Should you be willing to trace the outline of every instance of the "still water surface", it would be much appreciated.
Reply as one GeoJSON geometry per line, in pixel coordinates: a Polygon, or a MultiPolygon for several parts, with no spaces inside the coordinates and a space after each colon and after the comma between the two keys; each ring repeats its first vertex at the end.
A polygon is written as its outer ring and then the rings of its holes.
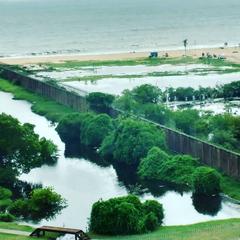
{"type": "MultiPolygon", "coordinates": [[[[59,151],[59,159],[56,166],[45,166],[33,170],[28,174],[21,175],[21,179],[33,183],[41,183],[45,186],[53,186],[55,190],[68,200],[68,207],[61,212],[56,218],[47,222],[43,220],[40,224],[82,228],[84,231],[87,226],[88,219],[90,215],[91,205],[96,201],[100,199],[106,199],[127,194],[127,189],[121,180],[125,177],[120,175],[120,171],[116,171],[112,166],[102,167],[83,158],[69,158],[64,156],[65,145],[61,141],[56,131],[54,125],[43,117],[36,114],[31,111],[31,104],[25,101],[19,100],[13,100],[11,94],[0,92],[0,113],[4,112],[18,118],[21,123],[28,122],[36,125],[35,132],[42,136],[52,140],[58,147],[59,151]]],[[[146,189],[141,195],[141,199],[155,199],[163,204],[165,211],[165,218],[164,225],[188,224],[215,219],[222,219],[236,217],[240,217],[240,206],[226,201],[215,200],[212,204],[202,201],[203,205],[195,202],[193,207],[193,200],[190,193],[178,193],[172,190],[171,191],[161,190],[161,186],[157,186],[157,191],[146,189]]],[[[129,183],[134,177],[128,176],[129,183]]]]}

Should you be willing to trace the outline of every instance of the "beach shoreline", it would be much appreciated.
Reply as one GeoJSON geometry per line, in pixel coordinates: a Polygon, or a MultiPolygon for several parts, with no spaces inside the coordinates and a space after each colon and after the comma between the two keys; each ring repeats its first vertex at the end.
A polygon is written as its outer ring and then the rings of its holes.
{"type": "MultiPolygon", "coordinates": [[[[67,61],[100,61],[123,60],[131,60],[148,57],[150,52],[146,51],[142,51],[138,52],[133,51],[133,52],[112,53],[94,54],[73,54],[51,55],[44,55],[15,57],[6,57],[0,58],[0,64],[19,65],[33,64],[48,63],[59,63],[67,61]]],[[[240,47],[228,47],[224,48],[218,47],[218,48],[215,47],[211,48],[195,48],[187,49],[187,56],[195,58],[201,57],[202,53],[213,55],[214,54],[217,56],[223,56],[229,61],[237,63],[240,63],[240,47]]],[[[182,57],[185,53],[184,49],[180,50],[178,49],[174,50],[170,49],[170,50],[158,50],[159,57],[164,56],[167,52],[169,57],[173,58],[182,57]]]]}

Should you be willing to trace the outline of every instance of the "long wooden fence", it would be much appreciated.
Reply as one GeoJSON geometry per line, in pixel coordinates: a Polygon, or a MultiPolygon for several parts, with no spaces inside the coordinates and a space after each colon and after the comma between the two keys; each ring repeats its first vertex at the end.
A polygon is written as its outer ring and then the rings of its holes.
{"type": "MultiPolygon", "coordinates": [[[[143,120],[155,125],[160,128],[164,130],[166,137],[166,141],[168,146],[171,151],[182,154],[188,154],[194,157],[199,158],[202,163],[215,168],[219,169],[226,174],[235,178],[240,179],[240,154],[236,153],[201,140],[178,131],[142,118],[143,120]]],[[[0,71],[0,76],[10,81],[20,85],[29,90],[56,101],[57,102],[72,108],[78,111],[85,111],[89,109],[89,107],[85,97],[85,92],[80,90],[75,92],[74,89],[65,88],[32,78],[24,75],[20,73],[3,66],[0,71]]],[[[118,109],[113,109],[113,114],[115,115],[119,113],[118,109]]]]}
{"type": "Polygon", "coordinates": [[[42,96],[46,97],[66,106],[73,108],[74,110],[81,111],[85,111],[89,109],[88,104],[85,97],[86,96],[86,92],[82,91],[78,93],[69,87],[64,88],[56,84],[52,84],[47,82],[48,81],[41,81],[25,75],[16,71],[14,71],[6,67],[2,66],[1,65],[0,76],[1,76],[5,79],[9,80],[14,83],[22,86],[26,89],[33,92],[40,94],[42,96]]]}

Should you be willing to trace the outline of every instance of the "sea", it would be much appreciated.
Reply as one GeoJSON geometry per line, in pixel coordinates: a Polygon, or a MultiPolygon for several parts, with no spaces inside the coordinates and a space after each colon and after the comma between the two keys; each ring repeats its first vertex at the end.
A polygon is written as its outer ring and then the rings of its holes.
{"type": "Polygon", "coordinates": [[[127,52],[148,51],[174,49],[183,49],[183,40],[188,38],[188,48],[213,47],[222,47],[226,41],[229,46],[239,47],[240,41],[240,0],[119,0],[0,0],[0,57],[13,56],[11,57],[60,54],[93,54],[127,52]]]}

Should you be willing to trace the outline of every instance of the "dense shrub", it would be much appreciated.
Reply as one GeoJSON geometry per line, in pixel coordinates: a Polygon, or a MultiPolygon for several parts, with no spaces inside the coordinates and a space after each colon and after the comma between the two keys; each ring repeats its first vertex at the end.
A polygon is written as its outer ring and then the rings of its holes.
{"type": "Polygon", "coordinates": [[[195,169],[199,164],[199,162],[194,158],[188,155],[175,155],[167,160],[167,161],[162,162],[162,166],[159,170],[159,181],[161,178],[161,180],[180,185],[185,185],[191,187],[192,183],[192,175],[195,169]]]}
{"type": "Polygon", "coordinates": [[[170,157],[167,153],[163,151],[159,148],[158,147],[154,147],[150,149],[146,157],[142,159],[138,168],[138,175],[143,179],[151,180],[155,180],[159,179],[159,170],[161,167],[164,161],[167,161],[170,157]]]}
{"type": "Polygon", "coordinates": [[[139,199],[136,196],[130,195],[125,197],[113,198],[106,201],[99,201],[95,203],[92,207],[90,222],[90,230],[96,233],[103,234],[107,234],[118,235],[139,233],[153,230],[157,228],[162,223],[163,215],[163,210],[161,204],[153,200],[149,202],[145,205],[141,203],[139,199]],[[161,215],[161,219],[159,218],[161,215]],[[157,212],[160,211],[161,213],[157,212]]]}
{"type": "Polygon", "coordinates": [[[200,195],[204,195],[208,196],[217,195],[221,192],[221,188],[220,184],[221,182],[221,177],[219,173],[214,169],[207,167],[198,167],[195,171],[193,175],[193,185],[194,193],[200,195]]]}
{"type": "Polygon", "coordinates": [[[109,146],[113,151],[112,156],[116,162],[122,162],[131,165],[138,165],[141,158],[146,157],[147,153],[152,147],[157,146],[163,149],[166,149],[165,138],[163,131],[148,123],[143,122],[135,119],[126,119],[120,121],[116,129],[115,128],[114,136],[109,137],[106,141],[104,141],[100,150],[102,156],[109,155],[109,149],[106,147],[109,146]]]}
{"type": "Polygon", "coordinates": [[[87,97],[87,101],[89,102],[91,108],[96,111],[98,112],[102,112],[106,113],[108,112],[110,108],[112,103],[113,103],[115,97],[113,95],[107,94],[100,92],[92,92],[94,93],[90,93],[87,97]]]}
{"type": "Polygon", "coordinates": [[[41,189],[34,189],[29,199],[19,199],[14,202],[9,208],[9,212],[17,217],[25,219],[38,220],[36,221],[43,219],[50,219],[60,212],[65,206],[66,208],[66,202],[60,195],[55,192],[50,188],[45,188],[41,189]]]}
{"type": "Polygon", "coordinates": [[[6,188],[0,187],[0,200],[8,199],[12,197],[12,193],[11,190],[10,190],[6,188]]]}
{"type": "Polygon", "coordinates": [[[82,124],[81,135],[81,143],[87,146],[95,147],[99,147],[103,140],[109,133],[112,129],[113,128],[112,123],[112,119],[106,114],[100,114],[88,119],[88,121],[85,120],[82,124]]]}
{"type": "Polygon", "coordinates": [[[147,214],[150,212],[154,214],[157,219],[158,224],[162,224],[164,216],[164,211],[162,205],[157,202],[158,201],[152,200],[148,200],[143,203],[143,209],[146,215],[147,214]]]}
{"type": "Polygon", "coordinates": [[[11,222],[15,221],[15,217],[12,215],[8,213],[0,213],[0,221],[7,222],[11,222]]]}
{"type": "Polygon", "coordinates": [[[75,142],[79,143],[80,141],[80,133],[81,123],[83,116],[83,115],[79,113],[76,113],[67,115],[62,119],[61,119],[56,129],[61,139],[64,143],[71,143],[75,142]]]}
{"type": "Polygon", "coordinates": [[[29,217],[30,213],[28,201],[23,199],[19,199],[15,201],[14,201],[10,207],[8,208],[10,209],[8,209],[11,214],[19,218],[22,218],[27,219],[29,217]]]}
{"type": "Polygon", "coordinates": [[[161,90],[156,86],[155,86],[148,84],[143,84],[143,85],[136,87],[132,90],[132,94],[134,98],[137,102],[145,104],[146,103],[155,103],[159,102],[159,99],[161,94],[161,90]]]}
{"type": "Polygon", "coordinates": [[[30,171],[33,167],[39,167],[44,164],[55,162],[57,158],[57,151],[56,147],[52,142],[47,140],[44,138],[40,139],[38,135],[34,131],[34,126],[28,123],[22,124],[16,119],[8,115],[4,114],[0,114],[0,164],[2,168],[7,169],[7,171],[12,171],[11,176],[14,175],[16,176],[22,172],[26,173],[30,171]]]}

